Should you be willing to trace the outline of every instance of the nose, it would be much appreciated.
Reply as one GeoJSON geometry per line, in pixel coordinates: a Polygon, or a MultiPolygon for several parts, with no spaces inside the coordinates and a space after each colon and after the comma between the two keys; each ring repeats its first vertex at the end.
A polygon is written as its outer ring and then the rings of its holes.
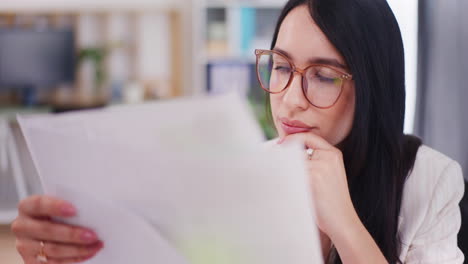
{"type": "Polygon", "coordinates": [[[285,104],[292,109],[295,108],[299,108],[303,110],[306,110],[310,105],[308,101],[305,97],[302,86],[302,75],[296,72],[294,72],[293,79],[290,85],[286,91],[284,91],[283,102],[285,104]]]}

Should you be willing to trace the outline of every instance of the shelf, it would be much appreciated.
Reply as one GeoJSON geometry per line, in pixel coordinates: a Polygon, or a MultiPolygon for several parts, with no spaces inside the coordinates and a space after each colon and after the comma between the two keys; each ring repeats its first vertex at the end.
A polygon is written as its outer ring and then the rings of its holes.
{"type": "Polygon", "coordinates": [[[256,63],[256,59],[254,55],[251,56],[253,57],[237,56],[224,56],[216,57],[200,58],[199,63],[202,64],[224,63],[234,62],[243,63],[254,64],[256,63]]]}
{"type": "MultiPolygon", "coordinates": [[[[68,8],[57,6],[37,10],[32,7],[12,13],[7,12],[8,8],[0,8],[0,27],[5,28],[23,27],[28,28],[42,27],[46,29],[65,28],[73,32],[73,37],[76,63],[74,81],[60,87],[39,93],[35,104],[52,102],[52,106],[60,106],[60,109],[75,109],[84,104],[84,108],[104,105],[102,101],[95,103],[101,95],[115,101],[124,101],[125,90],[131,83],[137,83],[143,91],[144,99],[167,98],[182,95],[184,91],[181,76],[186,76],[181,71],[186,72],[182,64],[183,44],[185,37],[182,33],[183,24],[181,10],[174,8],[172,4],[158,7],[162,0],[152,5],[150,0],[144,0],[147,4],[137,5],[128,5],[118,4],[112,7],[88,4],[76,9],[70,8],[74,5],[63,4],[68,8]],[[92,102],[73,102],[81,98],[90,98],[92,102]]],[[[13,103],[20,100],[24,94],[7,91],[4,96],[6,103],[13,103]]]]}
{"type": "Polygon", "coordinates": [[[218,82],[216,76],[225,74],[224,69],[231,67],[237,68],[228,74],[231,82],[238,86],[243,90],[246,86],[250,86],[254,79],[253,65],[255,65],[256,59],[254,52],[255,48],[266,49],[270,48],[276,22],[287,0],[225,0],[200,0],[193,8],[194,17],[200,17],[193,22],[193,32],[201,32],[194,36],[193,48],[195,56],[193,60],[193,69],[194,91],[199,94],[212,88],[224,90],[216,86],[224,87],[223,82],[218,82]],[[248,73],[242,71],[242,65],[250,67],[248,73]]]}
{"type": "Polygon", "coordinates": [[[267,1],[261,1],[257,2],[253,1],[237,2],[233,2],[229,3],[229,2],[208,1],[205,7],[208,8],[238,8],[242,7],[255,8],[267,8],[265,9],[273,8],[271,9],[283,8],[286,2],[286,1],[275,2],[267,1]]]}
{"type": "Polygon", "coordinates": [[[23,13],[52,12],[57,12],[61,13],[66,12],[74,13],[91,12],[102,12],[106,13],[113,12],[129,12],[133,11],[138,12],[146,12],[154,10],[161,11],[165,11],[173,9],[181,9],[185,3],[181,0],[134,0],[130,2],[126,1],[116,1],[108,0],[94,1],[90,0],[80,1],[47,1],[45,0],[41,1],[29,1],[27,5],[22,1],[6,1],[1,3],[1,12],[12,12],[14,13],[19,12],[23,13]]]}

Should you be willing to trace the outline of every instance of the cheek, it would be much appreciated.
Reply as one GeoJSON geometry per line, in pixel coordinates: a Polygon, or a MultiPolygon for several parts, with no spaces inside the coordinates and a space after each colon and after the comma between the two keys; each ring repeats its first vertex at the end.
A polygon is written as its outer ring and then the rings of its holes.
{"type": "Polygon", "coordinates": [[[273,74],[271,77],[269,85],[271,86],[269,87],[277,87],[278,85],[278,77],[277,79],[276,75],[273,74]]]}
{"type": "Polygon", "coordinates": [[[278,128],[276,123],[276,119],[277,113],[280,108],[281,104],[281,94],[270,94],[269,96],[272,115],[275,127],[278,128]]]}
{"type": "Polygon", "coordinates": [[[336,145],[343,141],[349,134],[352,128],[353,123],[354,119],[355,109],[355,98],[354,87],[349,87],[343,93],[341,98],[339,102],[334,107],[330,109],[331,111],[327,113],[326,121],[327,125],[324,132],[326,136],[327,141],[334,145],[336,145]]]}

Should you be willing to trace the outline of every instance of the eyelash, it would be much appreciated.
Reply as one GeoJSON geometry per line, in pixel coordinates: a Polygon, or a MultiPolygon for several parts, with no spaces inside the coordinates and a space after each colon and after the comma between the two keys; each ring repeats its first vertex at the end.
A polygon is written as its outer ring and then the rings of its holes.
{"type": "MultiPolygon", "coordinates": [[[[335,81],[335,78],[330,78],[323,76],[319,73],[316,73],[314,77],[316,77],[321,81],[328,82],[330,83],[335,81]]],[[[277,66],[273,68],[277,71],[288,70],[289,73],[291,70],[290,68],[283,66],[277,66]]]]}
{"type": "Polygon", "coordinates": [[[290,73],[291,69],[290,68],[282,66],[277,66],[273,69],[278,71],[282,70],[286,70],[287,69],[290,73]]]}

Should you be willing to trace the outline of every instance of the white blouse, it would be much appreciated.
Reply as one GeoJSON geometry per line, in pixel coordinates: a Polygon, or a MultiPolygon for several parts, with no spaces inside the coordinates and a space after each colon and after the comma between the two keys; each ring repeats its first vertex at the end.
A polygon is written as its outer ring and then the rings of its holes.
{"type": "MultiPolygon", "coordinates": [[[[401,243],[400,252],[400,260],[406,264],[463,264],[464,256],[457,243],[457,237],[461,224],[461,213],[459,205],[464,193],[464,179],[460,165],[455,161],[423,144],[418,150],[414,166],[405,183],[399,219],[398,232],[401,243]]],[[[277,139],[265,143],[272,146],[277,139]]]]}
{"type": "Polygon", "coordinates": [[[404,187],[399,221],[398,232],[401,240],[400,257],[403,263],[412,264],[420,263],[457,264],[464,262],[464,256],[457,244],[457,237],[461,224],[461,215],[459,204],[464,192],[464,180],[460,166],[457,162],[438,152],[424,145],[419,148],[413,170],[408,177],[404,187]]]}

